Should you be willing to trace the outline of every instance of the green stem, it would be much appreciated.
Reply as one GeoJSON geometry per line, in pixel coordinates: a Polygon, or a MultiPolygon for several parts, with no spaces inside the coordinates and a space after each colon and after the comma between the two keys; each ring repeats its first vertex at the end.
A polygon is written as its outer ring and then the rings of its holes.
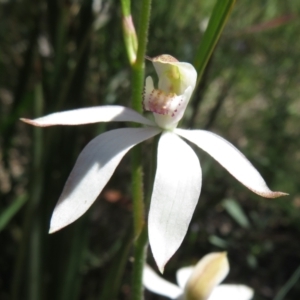
{"type": "Polygon", "coordinates": [[[134,258],[133,273],[132,294],[132,300],[142,300],[143,298],[143,287],[142,280],[143,270],[146,258],[146,251],[148,239],[147,227],[145,224],[141,233],[136,241],[134,251],[134,258]]]}
{"type": "Polygon", "coordinates": [[[140,14],[140,18],[138,36],[138,47],[136,65],[141,66],[139,67],[144,67],[145,53],[148,40],[148,32],[151,9],[151,6],[152,0],[143,0],[142,2],[142,6],[140,14]]]}
{"type": "MultiPolygon", "coordinates": [[[[136,61],[132,67],[132,71],[133,75],[132,82],[133,89],[132,90],[132,108],[139,112],[142,112],[142,97],[144,78],[144,59],[146,46],[147,42],[148,26],[150,16],[151,0],[145,0],[142,2],[141,13],[141,17],[139,25],[138,43],[139,47],[138,48],[137,57],[136,61]]],[[[133,183],[132,187],[133,189],[133,199],[134,221],[134,236],[137,237],[140,233],[144,223],[144,214],[143,191],[143,185],[141,155],[141,147],[135,147],[133,154],[132,164],[133,178],[132,177],[133,183]]]]}
{"type": "Polygon", "coordinates": [[[116,300],[118,297],[126,264],[128,260],[128,255],[131,248],[132,242],[132,226],[129,227],[131,228],[127,228],[127,231],[124,237],[122,238],[120,247],[112,260],[112,264],[107,273],[99,299],[102,300],[116,300]]]}
{"type": "MultiPolygon", "coordinates": [[[[25,283],[25,287],[27,290],[27,299],[37,300],[41,299],[42,291],[42,271],[41,266],[43,241],[42,243],[43,217],[41,214],[41,197],[43,182],[42,170],[43,160],[43,145],[42,130],[39,128],[34,128],[33,131],[33,155],[32,153],[33,161],[31,168],[32,177],[24,225],[24,230],[22,240],[20,246],[15,268],[14,280],[12,287],[12,299],[15,300],[20,299],[21,293],[23,293],[22,288],[23,280],[25,283]]],[[[38,116],[42,115],[43,96],[41,83],[37,83],[35,91],[34,115],[38,116]]]]}
{"type": "Polygon", "coordinates": [[[134,240],[138,237],[141,232],[145,222],[144,217],[145,217],[144,212],[144,204],[143,181],[143,173],[141,161],[142,156],[141,153],[141,146],[136,146],[132,152],[132,188],[133,210],[133,220],[134,240]]]}
{"type": "MultiPolygon", "coordinates": [[[[33,145],[34,149],[33,160],[33,179],[31,195],[31,218],[33,221],[31,231],[29,269],[29,277],[30,281],[29,286],[29,295],[28,299],[36,300],[41,299],[42,287],[42,272],[41,268],[42,254],[42,237],[43,233],[42,230],[43,226],[42,225],[43,221],[40,213],[41,197],[43,181],[43,175],[41,177],[43,161],[43,133],[41,128],[34,128],[34,141],[33,145]],[[37,216],[34,218],[34,213],[37,216]]],[[[41,83],[37,83],[35,91],[35,115],[37,116],[42,115],[43,107],[43,92],[41,83]]]]}
{"type": "Polygon", "coordinates": [[[121,0],[121,4],[122,12],[123,16],[127,16],[131,15],[131,1],[129,0],[121,0]]]}
{"type": "Polygon", "coordinates": [[[147,176],[146,180],[147,184],[146,188],[147,192],[145,198],[145,203],[146,211],[149,211],[154,182],[156,170],[157,162],[157,152],[159,140],[161,136],[161,134],[157,135],[153,138],[151,153],[152,152],[150,163],[147,166],[147,176]]]}
{"type": "Polygon", "coordinates": [[[87,224],[88,214],[85,214],[82,218],[75,223],[70,231],[69,230],[68,238],[70,241],[70,246],[67,253],[64,253],[63,259],[64,261],[62,276],[59,281],[59,291],[55,299],[62,300],[71,300],[79,299],[80,285],[82,276],[81,272],[81,268],[84,262],[84,256],[87,250],[88,241],[87,236],[87,224]]]}
{"type": "MultiPolygon", "coordinates": [[[[141,147],[139,146],[133,149],[132,154],[132,187],[133,207],[134,229],[134,236],[135,240],[134,247],[134,261],[132,283],[132,300],[139,300],[143,299],[142,273],[146,255],[145,251],[147,243],[147,232],[144,217],[143,181],[142,158],[141,147]]],[[[138,47],[136,60],[132,65],[132,108],[139,112],[142,112],[142,96],[144,80],[144,60],[148,37],[148,31],[151,7],[151,0],[143,0],[141,3],[138,37],[138,47]]]]}
{"type": "Polygon", "coordinates": [[[61,4],[59,12],[60,14],[59,21],[59,25],[58,23],[57,27],[55,46],[55,60],[53,73],[51,79],[52,96],[58,97],[57,96],[58,92],[60,88],[60,84],[62,80],[62,78],[63,70],[66,58],[65,47],[67,37],[67,30],[68,12],[66,8],[62,5],[61,4]]]}
{"type": "Polygon", "coordinates": [[[139,112],[142,112],[142,103],[141,98],[143,90],[144,80],[144,65],[145,55],[148,38],[148,31],[150,15],[151,7],[151,0],[142,0],[142,6],[140,14],[140,18],[138,36],[138,46],[137,57],[135,62],[132,67],[133,75],[132,81],[133,87],[132,94],[133,92],[132,103],[132,108],[139,112]]]}
{"type": "Polygon", "coordinates": [[[285,299],[286,296],[289,291],[299,282],[300,274],[300,266],[298,266],[298,267],[292,275],[284,285],[279,291],[277,295],[275,296],[274,300],[281,300],[285,299]]]}

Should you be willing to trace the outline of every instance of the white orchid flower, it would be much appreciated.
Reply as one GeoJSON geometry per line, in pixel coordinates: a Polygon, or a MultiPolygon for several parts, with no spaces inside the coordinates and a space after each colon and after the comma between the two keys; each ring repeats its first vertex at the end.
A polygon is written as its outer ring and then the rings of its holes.
{"type": "Polygon", "coordinates": [[[123,156],[135,145],[161,133],[158,146],[157,166],[149,215],[149,238],[154,258],[162,272],[166,263],[179,247],[186,233],[200,194],[202,179],[201,170],[198,158],[192,149],[182,138],[193,143],[211,155],[238,180],[252,191],[264,197],[275,198],[286,194],[279,192],[272,192],[258,172],[239,150],[222,138],[208,131],[176,129],[176,127],[183,115],[196,83],[197,74],[193,66],[188,63],[180,62],[168,54],[151,59],[159,76],[158,89],[154,88],[152,77],[146,78],[143,103],[144,109],[153,112],[155,123],[129,108],[118,106],[105,106],[86,108],[56,113],[32,120],[26,119],[20,119],[29,124],[42,127],[57,125],[77,125],[101,122],[136,122],[146,126],[142,128],[123,128],[106,132],[93,139],[81,152],[63,190],[52,216],[50,228],[50,233],[57,231],[73,222],[86,212],[98,196],[112,175],[123,156]]]}
{"type": "Polygon", "coordinates": [[[178,270],[176,276],[178,286],[167,281],[158,275],[147,265],[144,267],[143,276],[143,283],[146,288],[154,293],[165,296],[171,299],[182,300],[250,300],[253,296],[253,290],[245,285],[227,284],[219,285],[227,275],[229,271],[229,266],[226,253],[211,253],[205,256],[198,262],[196,266],[185,267],[178,270]]]}

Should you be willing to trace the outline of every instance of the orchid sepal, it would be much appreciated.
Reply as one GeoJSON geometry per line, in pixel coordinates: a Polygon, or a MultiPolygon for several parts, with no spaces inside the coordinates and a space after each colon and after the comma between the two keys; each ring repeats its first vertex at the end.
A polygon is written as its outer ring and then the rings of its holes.
{"type": "Polygon", "coordinates": [[[41,127],[45,127],[59,125],[79,125],[95,123],[100,122],[134,122],[149,126],[155,126],[155,123],[154,123],[137,112],[129,108],[121,106],[115,105],[107,105],[105,106],[99,106],[77,109],[55,113],[50,114],[33,120],[25,118],[21,118],[20,120],[31,125],[41,127]]]}
{"type": "Polygon", "coordinates": [[[175,133],[193,143],[213,157],[217,161],[234,177],[253,192],[261,196],[268,198],[275,198],[287,195],[286,193],[275,191],[276,192],[270,190],[261,175],[245,156],[233,145],[223,138],[211,132],[204,130],[192,130],[174,129],[175,133]]]}
{"type": "Polygon", "coordinates": [[[147,128],[127,128],[117,129],[103,133],[95,138],[83,149],[78,158],[73,169],[70,174],[65,185],[62,193],[55,207],[51,220],[50,229],[50,233],[57,231],[73,222],[83,215],[96,199],[114,172],[120,161],[127,152],[134,146],[139,143],[156,135],[161,131],[157,128],[149,127],[147,128]]]}

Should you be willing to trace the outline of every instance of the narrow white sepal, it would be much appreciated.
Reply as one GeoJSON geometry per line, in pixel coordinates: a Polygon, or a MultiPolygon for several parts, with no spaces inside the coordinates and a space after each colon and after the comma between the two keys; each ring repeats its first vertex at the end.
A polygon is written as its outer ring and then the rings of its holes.
{"type": "Polygon", "coordinates": [[[161,137],[158,146],[157,168],[155,177],[153,190],[149,214],[149,238],[150,244],[154,258],[161,272],[162,272],[166,263],[179,247],[186,233],[200,194],[202,177],[201,170],[198,158],[189,145],[188,145],[174,133],[170,132],[164,132],[161,137]]]}
{"type": "Polygon", "coordinates": [[[93,139],[83,150],[80,154],[72,171],[66,183],[62,193],[52,215],[51,223],[49,232],[52,233],[70,224],[83,215],[96,199],[112,175],[115,169],[125,154],[135,145],[159,133],[159,129],[151,127],[152,128],[126,128],[109,131],[102,134],[93,139]]]}
{"type": "Polygon", "coordinates": [[[177,286],[167,281],[161,277],[157,275],[155,271],[150,267],[147,265],[145,265],[143,271],[143,285],[150,291],[154,293],[168,297],[172,299],[175,299],[182,294],[183,291],[177,286]]]}
{"type": "Polygon", "coordinates": [[[77,125],[94,123],[101,122],[109,122],[113,121],[122,122],[134,122],[142,124],[152,126],[156,125],[151,121],[132,109],[121,106],[107,106],[98,106],[86,108],[72,110],[54,113],[33,120],[21,118],[21,120],[25,122],[35,126],[44,127],[56,125],[77,125]]]}
{"type": "Polygon", "coordinates": [[[260,174],[243,154],[233,145],[221,137],[211,132],[203,130],[191,130],[175,129],[174,132],[192,142],[212,156],[216,160],[230,173],[238,180],[252,191],[264,197],[271,198],[279,197],[288,194],[280,192],[274,192],[269,189],[264,180],[260,174]]]}
{"type": "Polygon", "coordinates": [[[226,299],[235,300],[251,300],[253,297],[254,292],[253,291],[250,287],[243,285],[227,284],[223,284],[216,287],[215,288],[212,293],[208,299],[209,300],[222,300],[226,299]]]}
{"type": "Polygon", "coordinates": [[[185,286],[195,267],[193,266],[187,266],[189,267],[184,267],[177,270],[176,275],[176,279],[179,286],[180,286],[183,290],[185,286]]]}

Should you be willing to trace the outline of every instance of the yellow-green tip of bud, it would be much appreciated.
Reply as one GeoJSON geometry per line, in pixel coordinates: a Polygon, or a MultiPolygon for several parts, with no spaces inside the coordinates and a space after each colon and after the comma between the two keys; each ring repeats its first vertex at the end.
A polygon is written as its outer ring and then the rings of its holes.
{"type": "Polygon", "coordinates": [[[220,284],[227,275],[229,271],[229,265],[226,252],[220,252],[218,253],[212,253],[205,256],[201,259],[195,267],[192,274],[189,279],[185,287],[185,299],[190,300],[204,300],[208,299],[213,290],[216,286],[220,284]]]}

